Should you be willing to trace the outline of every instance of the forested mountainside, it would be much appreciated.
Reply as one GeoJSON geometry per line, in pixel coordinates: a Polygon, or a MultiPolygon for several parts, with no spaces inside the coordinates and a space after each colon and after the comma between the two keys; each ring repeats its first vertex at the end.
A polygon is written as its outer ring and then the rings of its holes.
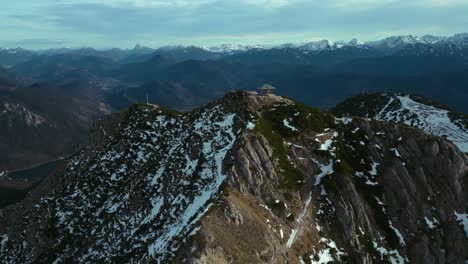
{"type": "Polygon", "coordinates": [[[67,160],[66,168],[48,177],[19,204],[0,210],[0,259],[5,263],[133,262],[138,263],[326,263],[337,262],[360,263],[464,263],[468,258],[468,192],[466,185],[468,174],[468,157],[451,142],[406,125],[357,117],[336,118],[331,113],[306,106],[291,100],[273,95],[262,96],[236,91],[219,100],[187,113],[176,112],[156,105],[139,104],[101,124],[94,135],[95,142],[67,160]]]}

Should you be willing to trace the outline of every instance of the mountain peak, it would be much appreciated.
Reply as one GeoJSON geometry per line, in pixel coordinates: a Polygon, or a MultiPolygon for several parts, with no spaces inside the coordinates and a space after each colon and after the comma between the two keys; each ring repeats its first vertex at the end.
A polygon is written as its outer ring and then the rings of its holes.
{"type": "Polygon", "coordinates": [[[310,42],[301,46],[300,48],[304,50],[313,51],[315,51],[328,50],[333,48],[334,44],[333,42],[323,39],[325,40],[313,41],[315,42],[310,42]]]}
{"type": "Polygon", "coordinates": [[[133,49],[135,51],[145,51],[152,50],[151,48],[138,44],[136,44],[133,49]]]}
{"type": "Polygon", "coordinates": [[[251,50],[258,49],[262,49],[266,48],[264,46],[259,44],[253,45],[249,45],[230,43],[226,43],[228,44],[222,44],[218,46],[212,46],[205,49],[212,52],[221,53],[225,53],[229,54],[239,52],[245,52],[251,50]]]}

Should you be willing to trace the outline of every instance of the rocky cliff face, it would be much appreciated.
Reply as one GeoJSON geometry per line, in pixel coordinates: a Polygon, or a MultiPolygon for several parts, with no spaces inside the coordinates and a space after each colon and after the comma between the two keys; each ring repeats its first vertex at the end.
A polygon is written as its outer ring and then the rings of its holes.
{"type": "Polygon", "coordinates": [[[120,124],[106,130],[105,140],[82,151],[70,159],[63,172],[49,177],[20,204],[2,209],[0,216],[0,259],[6,263],[130,262],[143,263],[323,263],[339,262],[356,263],[464,263],[468,258],[468,193],[466,185],[468,178],[468,159],[457,147],[444,139],[432,136],[409,126],[357,118],[336,118],[330,114],[277,96],[256,96],[238,92],[184,115],[151,105],[134,105],[125,115],[120,124]]]}

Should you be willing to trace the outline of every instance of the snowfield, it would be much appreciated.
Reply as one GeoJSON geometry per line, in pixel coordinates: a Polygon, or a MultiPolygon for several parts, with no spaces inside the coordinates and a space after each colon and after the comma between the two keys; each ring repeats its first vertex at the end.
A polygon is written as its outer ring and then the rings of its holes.
{"type": "Polygon", "coordinates": [[[375,118],[378,120],[386,121],[401,122],[421,129],[427,133],[437,136],[447,136],[447,138],[460,148],[461,151],[468,153],[468,129],[458,122],[451,119],[449,115],[449,111],[432,106],[417,102],[407,95],[403,96],[398,95],[396,96],[392,96],[386,106],[382,108],[375,118]],[[390,107],[396,103],[400,103],[401,107],[397,109],[393,109],[390,107]]]}

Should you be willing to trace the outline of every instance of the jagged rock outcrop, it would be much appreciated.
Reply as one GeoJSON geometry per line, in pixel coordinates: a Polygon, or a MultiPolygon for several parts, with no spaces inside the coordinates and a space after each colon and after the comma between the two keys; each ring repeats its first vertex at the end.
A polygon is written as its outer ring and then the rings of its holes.
{"type": "Polygon", "coordinates": [[[236,92],[206,106],[184,114],[149,105],[135,105],[125,113],[121,123],[106,131],[105,140],[100,144],[88,147],[70,159],[64,171],[48,178],[20,204],[5,208],[0,215],[0,259],[6,263],[56,262],[215,263],[329,263],[334,262],[357,263],[464,263],[468,258],[468,191],[466,185],[468,174],[468,158],[454,145],[445,139],[429,135],[409,126],[360,118],[336,118],[331,114],[276,96],[259,96],[236,92]]]}

